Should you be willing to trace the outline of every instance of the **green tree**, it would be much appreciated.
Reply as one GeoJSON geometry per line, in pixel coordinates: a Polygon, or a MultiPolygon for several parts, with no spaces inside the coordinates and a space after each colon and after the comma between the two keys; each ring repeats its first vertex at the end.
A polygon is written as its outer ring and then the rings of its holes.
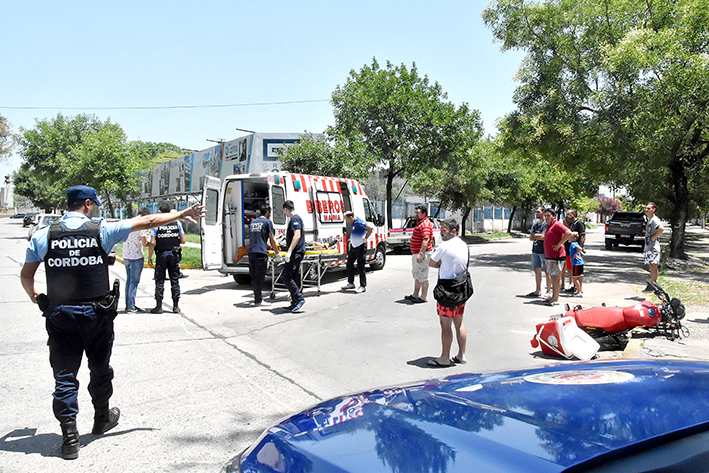
{"type": "Polygon", "coordinates": [[[189,151],[171,143],[163,142],[158,143],[152,142],[145,142],[138,140],[128,142],[128,147],[132,155],[141,160],[144,169],[152,169],[157,165],[175,158],[181,157],[190,153],[190,149],[189,151]]]}
{"type": "Polygon", "coordinates": [[[137,194],[139,190],[137,177],[144,165],[138,157],[131,151],[124,132],[119,125],[107,121],[101,125],[99,129],[85,132],[80,142],[71,148],[71,158],[64,169],[65,175],[64,182],[67,187],[79,184],[89,185],[97,189],[103,199],[103,203],[109,212],[114,215],[115,207],[114,198],[123,201],[137,194]]]}
{"type": "Polygon", "coordinates": [[[519,49],[528,52],[517,75],[521,83],[513,96],[518,109],[506,118],[514,133],[514,141],[521,146],[534,146],[564,165],[584,172],[618,186],[626,186],[637,199],[658,201],[661,215],[669,217],[672,225],[671,256],[684,257],[685,224],[691,204],[697,201],[701,183],[706,181],[706,158],[709,153],[708,114],[709,90],[709,5],[703,0],[654,1],[608,0],[601,2],[589,0],[494,0],[483,13],[483,18],[504,50],[519,49]]]}
{"type": "Polygon", "coordinates": [[[383,70],[374,58],[371,65],[366,65],[359,71],[352,70],[345,84],[338,87],[332,94],[335,122],[329,133],[347,150],[359,149],[357,143],[363,143],[364,151],[360,156],[372,173],[383,169],[386,177],[386,188],[388,224],[392,225],[391,209],[394,179],[398,177],[409,178],[431,167],[438,167],[449,161],[463,158],[482,135],[482,126],[478,111],[471,111],[465,103],[458,107],[447,101],[447,95],[438,83],[431,84],[426,76],[420,76],[414,63],[410,69],[403,64],[397,67],[388,62],[383,70]]]}
{"type": "Polygon", "coordinates": [[[280,155],[279,159],[284,169],[291,172],[325,176],[341,177],[362,180],[368,176],[371,166],[365,155],[363,141],[356,141],[338,140],[334,129],[328,129],[325,134],[316,137],[311,133],[306,132],[301,136],[300,141],[286,148],[278,149],[280,155]]]}
{"type": "Polygon", "coordinates": [[[8,122],[6,118],[0,115],[0,162],[5,162],[10,155],[12,148],[12,136],[10,123],[8,122]]]}
{"type": "Polygon", "coordinates": [[[71,150],[80,143],[87,132],[96,131],[102,124],[95,116],[81,114],[74,117],[66,117],[60,113],[55,118],[36,120],[36,127],[28,130],[21,127],[16,139],[22,161],[20,169],[14,174],[15,192],[30,199],[35,205],[46,210],[63,206],[66,199],[65,171],[70,159],[71,150]]]}
{"type": "Polygon", "coordinates": [[[45,209],[65,206],[65,190],[73,185],[84,184],[95,187],[111,212],[114,211],[114,197],[122,201],[138,191],[139,171],[148,167],[138,158],[137,145],[129,146],[121,126],[108,121],[103,122],[93,115],[82,114],[72,117],[66,117],[60,113],[56,117],[36,121],[35,128],[27,130],[22,127],[16,138],[22,159],[20,169],[14,174],[15,192],[30,199],[36,205],[45,209]]]}

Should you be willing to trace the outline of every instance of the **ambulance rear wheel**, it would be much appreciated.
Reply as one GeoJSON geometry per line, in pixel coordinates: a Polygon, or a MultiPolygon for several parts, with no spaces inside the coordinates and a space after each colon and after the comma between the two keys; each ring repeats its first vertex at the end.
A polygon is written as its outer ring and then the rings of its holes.
{"type": "Polygon", "coordinates": [[[386,256],[386,252],[385,247],[381,246],[377,247],[374,258],[371,262],[370,266],[372,270],[381,270],[385,266],[386,256]]]}
{"type": "Polygon", "coordinates": [[[246,274],[233,274],[233,278],[235,282],[239,285],[247,285],[251,283],[251,279],[250,275],[246,274]]]}

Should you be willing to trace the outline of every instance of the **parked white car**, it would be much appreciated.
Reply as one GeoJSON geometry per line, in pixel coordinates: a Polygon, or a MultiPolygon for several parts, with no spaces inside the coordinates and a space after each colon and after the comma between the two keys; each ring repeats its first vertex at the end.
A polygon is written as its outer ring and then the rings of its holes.
{"type": "Polygon", "coordinates": [[[33,222],[29,225],[28,234],[28,240],[31,239],[32,235],[38,230],[43,227],[51,224],[62,216],[55,214],[46,214],[42,213],[35,216],[33,222]]]}
{"type": "MultiPolygon", "coordinates": [[[[413,231],[417,224],[417,220],[416,217],[408,217],[403,227],[389,230],[387,241],[387,247],[397,253],[408,251],[410,247],[410,242],[413,231]]],[[[429,217],[433,226],[434,247],[438,246],[441,242],[440,229],[440,219],[432,217],[429,217]]]]}

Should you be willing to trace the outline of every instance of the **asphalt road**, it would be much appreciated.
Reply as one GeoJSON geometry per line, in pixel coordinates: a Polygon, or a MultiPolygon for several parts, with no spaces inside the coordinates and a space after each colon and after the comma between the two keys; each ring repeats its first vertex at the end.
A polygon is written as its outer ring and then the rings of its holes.
{"type": "MultiPolygon", "coordinates": [[[[280,290],[272,306],[253,308],[251,290],[216,272],[188,270],[189,278],[182,280],[181,314],[118,314],[112,363],[116,374],[112,404],[123,410],[119,426],[101,438],[91,435],[92,409],[87,391],[88,370],[84,363],[81,373],[79,426],[82,448],[78,461],[64,461],[57,455],[62,434],[50,408],[53,381],[48,360],[44,320],[23,291],[18,277],[27,243],[25,230],[19,221],[0,216],[0,368],[0,395],[4,414],[0,419],[0,472],[54,471],[122,472],[127,471],[218,471],[222,464],[254,441],[265,428],[285,416],[327,398],[351,392],[465,372],[491,371],[566,362],[544,356],[529,344],[536,324],[561,311],[520,296],[533,290],[529,240],[519,238],[471,246],[471,268],[476,292],[466,308],[465,322],[468,329],[468,364],[444,369],[428,368],[425,362],[440,353],[440,336],[434,302],[412,305],[402,298],[411,292],[410,256],[389,254],[384,271],[368,272],[369,284],[366,294],[342,293],[344,272],[326,274],[319,296],[315,287],[305,288],[307,302],[302,313],[292,314],[280,309],[287,305],[286,291],[280,290]]],[[[639,293],[647,277],[640,251],[605,252],[601,228],[589,233],[584,298],[567,301],[587,305],[629,305],[643,298],[639,293]]],[[[144,269],[137,304],[146,308],[154,306],[152,270],[144,269]]],[[[125,281],[124,267],[117,263],[111,270],[112,276],[125,281]]],[[[37,286],[43,287],[44,275],[40,267],[37,286]]],[[[603,357],[619,356],[611,351],[603,357]]]]}

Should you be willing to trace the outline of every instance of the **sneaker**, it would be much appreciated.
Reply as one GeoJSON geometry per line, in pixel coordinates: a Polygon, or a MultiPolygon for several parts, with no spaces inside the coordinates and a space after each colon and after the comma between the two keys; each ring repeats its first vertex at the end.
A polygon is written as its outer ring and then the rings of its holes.
{"type": "Polygon", "coordinates": [[[352,283],[348,283],[340,289],[345,290],[351,290],[355,289],[355,285],[352,283]]]}
{"type": "Polygon", "coordinates": [[[408,295],[404,296],[404,299],[407,300],[413,300],[416,296],[415,297],[412,293],[411,295],[408,295]]]}
{"type": "Polygon", "coordinates": [[[544,300],[548,300],[552,298],[552,293],[548,292],[549,293],[546,293],[543,297],[544,300]]]}
{"type": "Polygon", "coordinates": [[[271,305],[270,302],[269,302],[265,300],[261,300],[263,301],[255,302],[254,301],[254,305],[255,307],[264,306],[269,306],[271,305]]]}
{"type": "Polygon", "coordinates": [[[366,292],[366,287],[362,286],[358,287],[355,292],[358,293],[362,293],[366,292]]]}
{"type": "Polygon", "coordinates": [[[573,297],[579,298],[583,298],[583,294],[581,293],[575,293],[573,297]]]}
{"type": "Polygon", "coordinates": [[[569,294],[573,294],[576,292],[576,288],[574,287],[570,287],[566,289],[562,289],[561,292],[569,294]]]}
{"type": "Polygon", "coordinates": [[[296,312],[300,310],[306,302],[305,299],[301,299],[303,300],[298,301],[292,309],[292,312],[296,312]]]}
{"type": "Polygon", "coordinates": [[[135,313],[139,312],[137,308],[135,307],[130,307],[132,308],[128,308],[124,311],[127,313],[135,313]]]}

